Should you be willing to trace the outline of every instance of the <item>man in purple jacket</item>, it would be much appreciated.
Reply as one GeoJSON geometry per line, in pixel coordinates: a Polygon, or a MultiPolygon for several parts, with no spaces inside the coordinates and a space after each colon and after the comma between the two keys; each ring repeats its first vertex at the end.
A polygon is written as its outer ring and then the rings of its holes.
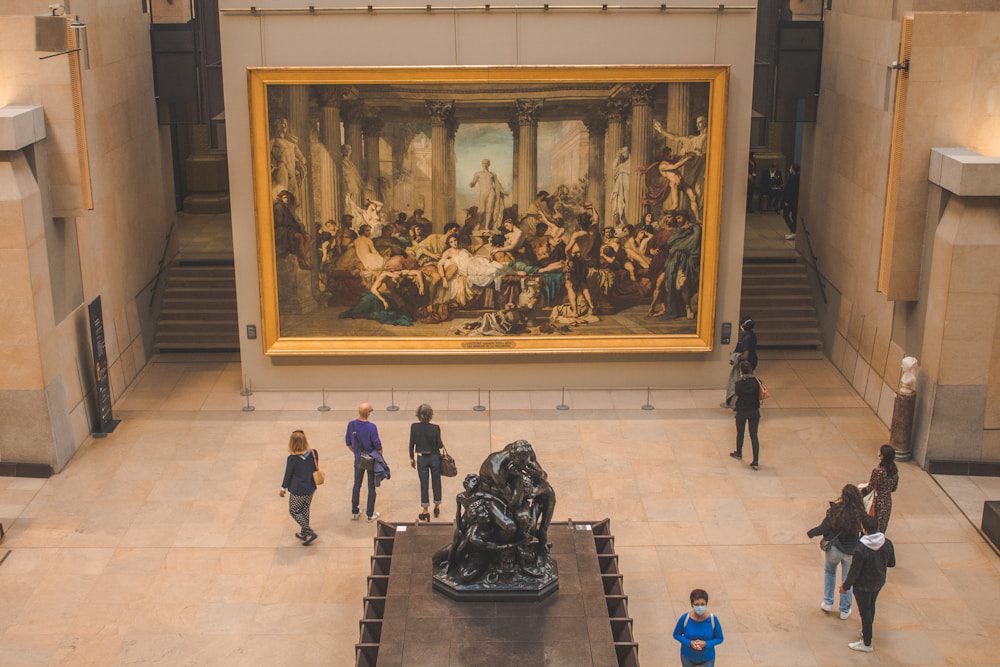
{"type": "Polygon", "coordinates": [[[354,452],[354,483],[352,493],[352,520],[358,520],[360,516],[359,507],[361,485],[367,471],[368,489],[366,509],[367,521],[372,522],[380,516],[374,509],[376,496],[376,477],[375,468],[376,458],[381,459],[382,446],[376,425],[368,419],[374,408],[368,403],[363,403],[358,407],[359,417],[348,423],[345,438],[346,446],[354,452]]]}

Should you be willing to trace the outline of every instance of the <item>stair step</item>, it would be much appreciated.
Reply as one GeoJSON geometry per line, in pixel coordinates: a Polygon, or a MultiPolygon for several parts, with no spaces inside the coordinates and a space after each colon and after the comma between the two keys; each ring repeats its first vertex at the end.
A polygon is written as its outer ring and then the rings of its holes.
{"type": "Polygon", "coordinates": [[[239,352],[239,345],[232,343],[190,342],[172,342],[163,344],[157,343],[155,346],[157,353],[165,354],[176,353],[209,352],[239,352]]]}
{"type": "Polygon", "coordinates": [[[161,309],[160,318],[161,321],[173,320],[221,320],[237,322],[238,318],[237,311],[233,309],[186,307],[173,307],[161,309]]]}
{"type": "Polygon", "coordinates": [[[221,332],[223,333],[231,331],[236,332],[238,328],[238,324],[236,320],[224,320],[220,321],[212,320],[167,320],[161,319],[159,322],[158,331],[168,332],[186,331],[212,333],[213,332],[221,332]]]}
{"type": "Polygon", "coordinates": [[[235,281],[233,278],[219,277],[181,277],[171,276],[168,281],[169,288],[193,288],[205,290],[214,290],[218,288],[230,288],[235,290],[235,281]]]}
{"type": "Polygon", "coordinates": [[[236,290],[235,285],[230,286],[214,287],[207,289],[203,287],[175,287],[169,283],[165,290],[165,295],[170,296],[184,297],[197,296],[208,296],[217,297],[221,295],[231,295],[234,300],[236,290]]]}
{"type": "Polygon", "coordinates": [[[155,339],[155,345],[160,346],[168,344],[185,343],[204,343],[238,345],[239,339],[234,331],[231,335],[209,334],[171,333],[163,332],[165,333],[158,333],[155,339]]]}

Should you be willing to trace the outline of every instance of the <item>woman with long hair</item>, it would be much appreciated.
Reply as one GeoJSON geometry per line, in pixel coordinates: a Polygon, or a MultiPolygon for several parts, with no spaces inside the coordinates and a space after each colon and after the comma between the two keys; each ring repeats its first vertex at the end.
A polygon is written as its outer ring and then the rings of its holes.
{"type": "MultiPolygon", "coordinates": [[[[825,552],[824,575],[824,598],[820,608],[827,613],[833,611],[834,591],[836,587],[836,572],[839,564],[841,568],[841,583],[845,580],[849,571],[862,528],[862,522],[866,516],[861,492],[855,484],[844,485],[839,499],[832,502],[821,524],[806,532],[809,538],[822,535],[821,547],[825,552]]],[[[839,607],[840,617],[843,621],[850,616],[852,607],[851,590],[840,594],[839,607]]]]}
{"type": "Polygon", "coordinates": [[[878,532],[885,533],[889,522],[892,508],[892,501],[891,494],[898,489],[898,469],[895,463],[895,450],[891,445],[885,444],[880,447],[879,454],[879,463],[872,471],[869,482],[861,491],[865,495],[874,490],[873,515],[877,523],[878,532]]]}

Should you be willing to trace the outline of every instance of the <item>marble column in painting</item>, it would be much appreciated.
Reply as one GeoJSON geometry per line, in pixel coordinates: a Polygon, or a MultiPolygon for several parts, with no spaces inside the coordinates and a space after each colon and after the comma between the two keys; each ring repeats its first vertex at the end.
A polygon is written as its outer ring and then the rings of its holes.
{"type": "Polygon", "coordinates": [[[517,171],[518,175],[517,200],[523,206],[533,201],[534,195],[537,190],[537,128],[538,116],[543,104],[542,100],[516,100],[516,109],[518,128],[518,150],[517,171]]]}
{"type": "Polygon", "coordinates": [[[686,83],[667,83],[667,113],[665,127],[666,131],[672,134],[680,136],[689,136],[692,132],[690,110],[691,105],[690,96],[690,85],[686,83]]]}
{"type": "Polygon", "coordinates": [[[602,220],[606,220],[604,208],[604,153],[605,135],[607,123],[604,118],[591,117],[583,120],[588,133],[587,189],[587,199],[597,212],[602,220]]]}
{"type": "Polygon", "coordinates": [[[311,132],[310,113],[310,87],[303,85],[288,86],[289,96],[288,115],[289,129],[293,140],[297,145],[305,160],[305,170],[303,175],[297,175],[295,188],[290,188],[296,199],[297,207],[295,211],[296,216],[310,233],[313,229],[311,198],[308,185],[311,181],[312,164],[309,140],[311,132]]]}
{"type": "Polygon", "coordinates": [[[341,132],[340,104],[343,96],[336,88],[320,92],[320,137],[325,154],[322,167],[323,177],[321,184],[321,204],[320,217],[321,221],[333,220],[339,221],[341,213],[341,184],[340,180],[341,132]]]}
{"type": "Polygon", "coordinates": [[[366,189],[366,196],[371,196],[381,201],[382,197],[381,184],[382,180],[381,175],[380,147],[381,133],[385,123],[377,109],[367,109],[362,119],[366,189]]]}
{"type": "Polygon", "coordinates": [[[616,221],[612,220],[612,210],[613,194],[615,186],[614,177],[619,154],[622,148],[627,146],[624,135],[624,128],[628,105],[627,101],[619,99],[613,99],[608,101],[605,107],[606,124],[604,157],[605,191],[604,197],[605,201],[606,215],[604,221],[606,225],[614,225],[616,221]]]}
{"type": "Polygon", "coordinates": [[[520,139],[520,135],[516,116],[513,116],[507,123],[512,133],[512,181],[510,185],[511,201],[511,205],[518,205],[520,209],[525,209],[530,205],[530,200],[522,203],[518,200],[518,170],[520,139]]]}
{"type": "Polygon", "coordinates": [[[363,161],[363,136],[361,124],[363,113],[363,109],[359,103],[355,102],[348,104],[342,105],[342,116],[344,124],[344,144],[351,146],[351,158],[360,171],[363,161]]]}
{"type": "Polygon", "coordinates": [[[447,222],[464,220],[464,215],[460,216],[456,210],[457,202],[457,166],[456,137],[459,123],[453,112],[446,122],[446,143],[447,147],[446,170],[447,175],[446,196],[446,203],[448,218],[447,222]]]}
{"type": "Polygon", "coordinates": [[[454,111],[454,102],[448,101],[427,101],[426,105],[431,119],[431,180],[432,196],[431,209],[433,228],[435,232],[441,232],[448,221],[448,197],[447,192],[449,148],[448,143],[448,123],[454,111]]]}
{"type": "Polygon", "coordinates": [[[629,92],[632,110],[631,117],[630,155],[632,170],[627,207],[627,219],[629,223],[635,224],[642,220],[644,207],[643,202],[645,187],[645,180],[637,171],[648,164],[650,160],[649,151],[652,127],[652,98],[653,86],[649,84],[633,84],[629,92]]]}

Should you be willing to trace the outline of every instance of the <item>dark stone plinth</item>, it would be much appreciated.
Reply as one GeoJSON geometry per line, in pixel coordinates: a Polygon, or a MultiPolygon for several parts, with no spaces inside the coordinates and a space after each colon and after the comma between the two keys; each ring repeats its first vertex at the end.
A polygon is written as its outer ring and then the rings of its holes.
{"type": "Polygon", "coordinates": [[[1000,501],[985,501],[984,506],[981,528],[983,532],[994,545],[1000,548],[1000,501]]]}
{"type": "Polygon", "coordinates": [[[433,589],[457,601],[490,601],[494,602],[539,601],[554,593],[559,587],[557,563],[553,560],[550,564],[550,570],[545,577],[535,579],[527,577],[520,577],[513,581],[491,585],[479,584],[460,584],[439,573],[434,575],[433,589]]]}
{"type": "Polygon", "coordinates": [[[516,664],[520,667],[559,665],[578,667],[617,667],[618,663],[594,536],[590,530],[579,530],[564,524],[551,524],[548,534],[554,560],[559,562],[559,588],[541,601],[458,601],[434,591],[432,555],[452,538],[452,524],[402,525],[394,540],[377,660],[378,667],[431,664],[443,667],[516,664]]]}

